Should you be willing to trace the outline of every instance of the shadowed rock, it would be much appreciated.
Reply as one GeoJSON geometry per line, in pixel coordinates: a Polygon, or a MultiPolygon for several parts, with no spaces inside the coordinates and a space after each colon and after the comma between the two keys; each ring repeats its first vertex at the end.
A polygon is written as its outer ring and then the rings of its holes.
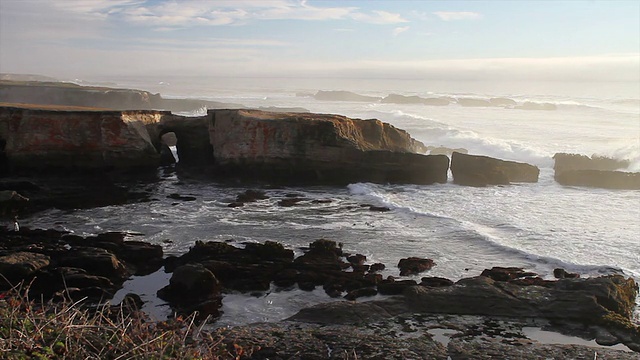
{"type": "Polygon", "coordinates": [[[506,161],[485,156],[470,155],[454,152],[451,159],[451,170],[456,184],[471,186],[506,185],[512,182],[538,182],[539,169],[535,166],[529,164],[510,161],[506,161]]]}
{"type": "Polygon", "coordinates": [[[271,113],[243,110],[219,110],[214,112],[210,130],[215,160],[215,172],[222,175],[255,179],[268,179],[287,182],[306,182],[343,184],[358,181],[368,181],[380,183],[408,183],[429,184],[437,182],[445,182],[449,159],[444,156],[424,156],[416,153],[426,149],[423,144],[410,137],[408,133],[376,120],[358,120],[336,115],[293,113],[271,113]]]}

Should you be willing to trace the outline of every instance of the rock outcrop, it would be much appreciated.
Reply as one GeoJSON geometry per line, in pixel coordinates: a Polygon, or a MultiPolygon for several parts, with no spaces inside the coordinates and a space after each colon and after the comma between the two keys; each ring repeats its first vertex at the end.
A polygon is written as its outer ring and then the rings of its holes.
{"type": "Polygon", "coordinates": [[[80,170],[156,168],[159,162],[159,155],[152,143],[145,125],[159,121],[167,113],[138,111],[117,112],[105,111],[56,111],[7,107],[0,107],[0,137],[6,141],[4,152],[11,171],[29,171],[52,170],[57,171],[80,170]]]}
{"type": "Polygon", "coordinates": [[[453,152],[451,160],[451,169],[455,184],[471,186],[504,185],[514,182],[538,182],[539,169],[533,165],[497,159],[485,156],[470,155],[457,152],[453,152]]]}
{"type": "Polygon", "coordinates": [[[217,108],[240,107],[241,105],[195,99],[163,99],[160,94],[155,94],[142,90],[89,86],[83,86],[72,83],[56,82],[22,81],[1,81],[0,83],[0,103],[12,103],[65,106],[88,107],[105,110],[163,110],[183,112],[197,110],[203,108],[217,108]]]}
{"type": "Polygon", "coordinates": [[[604,156],[593,155],[589,157],[585,155],[564,153],[557,153],[552,157],[555,160],[554,167],[555,174],[558,175],[564,171],[575,170],[590,170],[613,171],[623,169],[629,166],[630,162],[627,160],[622,160],[604,156]]]}
{"type": "Polygon", "coordinates": [[[294,113],[269,113],[252,110],[215,110],[210,125],[211,139],[217,172],[245,177],[269,178],[282,181],[334,183],[347,183],[355,181],[366,181],[382,183],[408,183],[427,184],[445,182],[449,159],[445,156],[425,156],[414,153],[425,149],[424,145],[414,139],[407,133],[381,121],[351,119],[337,115],[294,113]]]}
{"type": "Polygon", "coordinates": [[[12,173],[33,172],[83,173],[116,170],[152,170],[159,166],[172,164],[175,160],[163,139],[170,133],[174,136],[180,168],[208,172],[220,177],[230,176],[245,179],[266,179],[287,182],[306,182],[342,184],[359,181],[428,184],[447,181],[448,160],[447,156],[423,156],[426,147],[406,132],[378,120],[359,120],[336,115],[301,113],[283,113],[253,110],[212,110],[207,115],[198,117],[184,117],[161,111],[63,111],[32,108],[0,107],[0,139],[3,143],[2,156],[6,159],[7,171],[12,173]]]}
{"type": "Polygon", "coordinates": [[[555,161],[554,168],[555,173],[554,176],[555,180],[562,185],[594,187],[613,189],[640,189],[640,173],[631,173],[617,170],[626,168],[630,164],[629,160],[624,160],[601,156],[594,155],[590,157],[578,154],[556,153],[553,157],[555,161]]]}
{"type": "Polygon", "coordinates": [[[590,170],[568,170],[555,175],[555,180],[562,185],[575,186],[596,187],[610,189],[615,189],[636,190],[640,189],[640,173],[634,173],[618,171],[590,170]]]}
{"type": "Polygon", "coordinates": [[[91,301],[100,301],[111,297],[131,275],[145,275],[158,270],[162,264],[163,252],[161,246],[135,241],[127,241],[124,233],[105,233],[90,237],[83,237],[54,230],[35,230],[24,227],[18,231],[8,231],[0,226],[0,236],[3,240],[0,249],[0,291],[4,291],[21,283],[29,284],[28,291],[33,298],[50,299],[58,293],[64,293],[76,299],[88,296],[91,301]]]}

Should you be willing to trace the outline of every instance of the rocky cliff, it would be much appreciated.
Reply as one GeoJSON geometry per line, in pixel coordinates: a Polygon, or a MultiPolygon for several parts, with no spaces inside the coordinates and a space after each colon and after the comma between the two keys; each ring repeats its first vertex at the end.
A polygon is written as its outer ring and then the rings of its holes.
{"type": "Polygon", "coordinates": [[[265,179],[289,182],[342,183],[360,181],[427,184],[447,181],[448,160],[446,156],[429,156],[417,154],[427,148],[404,131],[377,120],[350,119],[343,116],[302,113],[278,113],[254,110],[213,110],[201,117],[184,117],[161,111],[98,111],[82,110],[64,111],[64,107],[45,108],[34,106],[27,108],[5,106],[0,108],[0,152],[4,167],[3,172],[54,170],[60,172],[71,170],[85,171],[96,170],[156,168],[160,163],[160,153],[171,154],[160,139],[169,132],[175,135],[180,167],[186,169],[207,169],[219,176],[231,176],[243,179],[265,179]]]}
{"type": "Polygon", "coordinates": [[[337,115],[297,113],[271,113],[253,110],[217,110],[211,112],[212,116],[209,128],[216,167],[223,173],[293,180],[345,183],[353,181],[400,182],[427,184],[447,181],[448,158],[444,156],[428,156],[416,154],[426,149],[423,144],[411,138],[408,133],[378,120],[366,120],[352,119],[337,115]]]}
{"type": "Polygon", "coordinates": [[[529,164],[510,161],[506,161],[485,156],[471,155],[458,152],[453,152],[451,162],[451,170],[456,184],[472,186],[506,185],[512,182],[538,182],[539,169],[535,166],[529,164]]]}
{"type": "Polygon", "coordinates": [[[236,104],[230,104],[213,101],[194,99],[166,99],[159,94],[155,94],[142,90],[113,88],[89,86],[83,86],[71,83],[26,81],[6,81],[0,80],[0,102],[9,103],[91,107],[99,109],[122,110],[165,110],[182,112],[197,110],[203,108],[215,108],[242,107],[236,104]]]}
{"type": "Polygon", "coordinates": [[[157,122],[169,113],[150,111],[58,111],[9,107],[0,107],[0,139],[4,141],[3,155],[12,171],[35,170],[89,170],[121,168],[158,167],[159,155],[150,138],[145,125],[157,122]]]}

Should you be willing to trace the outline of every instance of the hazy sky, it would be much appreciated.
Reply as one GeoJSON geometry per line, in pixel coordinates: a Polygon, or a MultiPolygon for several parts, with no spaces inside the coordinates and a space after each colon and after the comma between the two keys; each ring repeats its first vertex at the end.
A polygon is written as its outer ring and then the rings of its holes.
{"type": "Polygon", "coordinates": [[[397,78],[414,77],[430,79],[540,79],[640,81],[640,0],[605,1],[369,1],[231,0],[227,1],[183,0],[0,0],[0,73],[32,73],[60,77],[78,77],[124,75],[305,76],[331,77],[338,76],[397,78]]]}

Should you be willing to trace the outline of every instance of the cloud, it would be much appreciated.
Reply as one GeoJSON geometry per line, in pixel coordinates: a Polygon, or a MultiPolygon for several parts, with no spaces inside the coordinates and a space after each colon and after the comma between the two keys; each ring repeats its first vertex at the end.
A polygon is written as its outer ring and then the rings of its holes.
{"type": "Polygon", "coordinates": [[[50,3],[58,9],[71,13],[104,18],[121,19],[138,25],[160,27],[165,31],[173,27],[210,26],[218,26],[236,24],[243,24],[249,21],[268,20],[303,20],[307,21],[350,20],[374,24],[393,24],[407,22],[400,14],[374,10],[366,13],[355,7],[323,7],[310,5],[305,1],[281,0],[265,0],[257,1],[239,0],[235,1],[221,0],[207,1],[197,0],[169,1],[127,0],[63,0],[50,3]]]}
{"type": "Polygon", "coordinates": [[[410,27],[408,26],[404,26],[406,27],[396,27],[392,32],[394,36],[397,36],[402,33],[408,31],[410,27]]]}
{"type": "Polygon", "coordinates": [[[350,17],[354,20],[367,23],[376,24],[390,24],[405,23],[409,21],[405,19],[399,14],[382,11],[372,11],[371,15],[359,12],[350,13],[350,17]]]}
{"type": "Polygon", "coordinates": [[[481,18],[482,16],[481,14],[473,12],[434,12],[433,14],[437,16],[442,20],[445,21],[468,20],[472,20],[481,18]]]}

